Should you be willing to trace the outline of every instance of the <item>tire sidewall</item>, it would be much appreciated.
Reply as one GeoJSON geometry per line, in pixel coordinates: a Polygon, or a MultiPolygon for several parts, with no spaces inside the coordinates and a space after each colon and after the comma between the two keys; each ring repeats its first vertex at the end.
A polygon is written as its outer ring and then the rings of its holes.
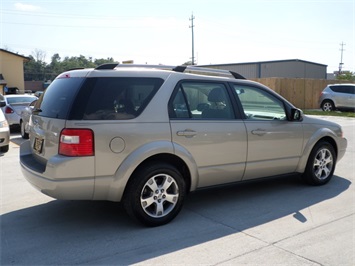
{"type": "Polygon", "coordinates": [[[327,110],[324,110],[324,105],[328,103],[331,105],[331,110],[328,111],[334,111],[335,109],[334,103],[330,100],[325,100],[322,104],[322,110],[325,111],[327,110]]]}
{"type": "Polygon", "coordinates": [[[159,163],[151,165],[147,165],[144,167],[140,168],[137,172],[133,174],[132,178],[128,184],[125,193],[123,201],[124,206],[128,214],[136,219],[142,223],[149,226],[157,226],[165,224],[169,222],[177,216],[181,209],[183,204],[186,189],[184,180],[182,176],[178,170],[174,167],[168,164],[162,163],[159,163]],[[143,209],[141,205],[141,193],[147,181],[152,177],[159,174],[166,174],[172,177],[175,181],[178,187],[179,191],[179,197],[177,202],[173,209],[169,213],[163,217],[159,218],[155,218],[148,215],[143,209]]]}
{"type": "Polygon", "coordinates": [[[332,177],[335,169],[336,164],[336,160],[337,160],[335,151],[332,145],[327,142],[323,141],[318,143],[317,143],[313,149],[312,150],[309,157],[305,171],[303,175],[304,178],[306,182],[312,185],[322,185],[328,183],[332,177]],[[330,152],[332,156],[333,162],[332,168],[328,177],[324,179],[320,179],[315,175],[313,167],[316,156],[322,149],[326,149],[330,152]]]}

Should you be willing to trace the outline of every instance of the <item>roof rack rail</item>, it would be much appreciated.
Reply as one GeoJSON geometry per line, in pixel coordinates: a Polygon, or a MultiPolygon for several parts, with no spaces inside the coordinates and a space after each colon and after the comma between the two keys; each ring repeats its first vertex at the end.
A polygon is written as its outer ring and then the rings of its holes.
{"type": "Polygon", "coordinates": [[[97,67],[96,70],[113,69],[117,67],[123,67],[148,68],[153,68],[157,69],[168,70],[176,72],[184,73],[188,72],[189,73],[197,73],[210,75],[223,76],[231,76],[236,79],[247,79],[238,73],[231,71],[220,69],[208,68],[204,67],[192,66],[187,66],[183,65],[177,66],[163,65],[159,65],[137,64],[126,64],[110,63],[108,64],[104,64],[97,67]]]}
{"type": "Polygon", "coordinates": [[[189,66],[178,66],[171,70],[178,72],[186,72],[186,71],[190,72],[194,72],[211,74],[215,74],[225,76],[231,76],[235,78],[236,79],[247,79],[238,73],[232,71],[221,69],[210,68],[194,66],[187,65],[189,66]]]}
{"type": "Polygon", "coordinates": [[[80,70],[85,68],[83,67],[77,67],[75,68],[67,69],[66,71],[80,70]]]}

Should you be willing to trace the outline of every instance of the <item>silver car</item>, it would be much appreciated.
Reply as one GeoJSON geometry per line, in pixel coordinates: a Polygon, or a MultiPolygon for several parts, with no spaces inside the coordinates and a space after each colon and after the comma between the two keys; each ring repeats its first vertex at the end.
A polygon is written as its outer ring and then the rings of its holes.
{"type": "Polygon", "coordinates": [[[58,199],[77,200],[104,200],[122,202],[128,214],[149,226],[156,226],[168,223],[178,214],[188,193],[199,189],[259,178],[293,174],[301,175],[306,182],[312,185],[324,185],[332,178],[336,164],[344,155],[347,145],[342,129],[338,124],[305,116],[302,111],[268,88],[258,83],[247,80],[233,72],[182,66],[177,67],[157,66],[114,65],[110,64],[93,69],[73,70],[59,75],[50,85],[34,107],[29,126],[29,139],[20,146],[20,161],[24,177],[42,193],[58,199]]]}
{"type": "Polygon", "coordinates": [[[322,110],[325,111],[344,110],[348,110],[355,111],[355,84],[333,84],[327,86],[322,92],[319,98],[319,104],[322,110]]]}
{"type": "Polygon", "coordinates": [[[21,137],[25,139],[28,139],[29,137],[28,133],[29,129],[29,122],[32,112],[32,111],[37,100],[38,99],[36,99],[26,106],[25,106],[21,112],[20,117],[20,127],[21,137]]]}
{"type": "Polygon", "coordinates": [[[6,106],[2,107],[2,109],[8,122],[10,126],[19,126],[20,124],[21,116],[21,112],[28,104],[37,99],[37,97],[35,96],[22,94],[22,95],[18,94],[15,94],[11,95],[6,95],[4,96],[6,104],[6,106]]]}
{"type": "MultiPolygon", "coordinates": [[[[9,148],[10,135],[10,131],[8,123],[2,111],[2,109],[0,109],[0,152],[3,153],[8,152],[9,148]]],[[[2,107],[6,105],[3,95],[0,94],[0,107],[2,107]]]]}

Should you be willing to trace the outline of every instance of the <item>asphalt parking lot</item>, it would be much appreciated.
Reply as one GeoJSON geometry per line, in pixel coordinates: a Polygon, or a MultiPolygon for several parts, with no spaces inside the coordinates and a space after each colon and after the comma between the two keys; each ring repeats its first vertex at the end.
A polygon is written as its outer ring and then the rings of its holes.
{"type": "Polygon", "coordinates": [[[274,179],[197,192],[188,196],[182,211],[174,221],[167,225],[155,228],[145,228],[130,219],[119,204],[107,202],[67,201],[54,200],[33,189],[22,176],[18,160],[19,144],[23,141],[18,133],[12,133],[10,149],[7,154],[0,154],[1,214],[1,228],[0,265],[7,265],[162,265],[338,265],[355,265],[355,191],[353,183],[355,179],[355,119],[322,117],[341,124],[348,140],[348,148],[345,156],[337,166],[334,177],[327,185],[320,187],[307,186],[299,181],[297,177],[274,179]]]}

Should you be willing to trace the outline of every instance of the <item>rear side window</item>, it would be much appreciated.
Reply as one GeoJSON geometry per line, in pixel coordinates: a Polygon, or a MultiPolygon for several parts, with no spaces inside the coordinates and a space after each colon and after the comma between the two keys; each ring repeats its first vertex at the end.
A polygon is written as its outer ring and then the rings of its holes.
{"type": "Polygon", "coordinates": [[[45,117],[63,119],[67,119],[68,113],[75,97],[84,79],[82,78],[60,78],[53,81],[36,103],[34,109],[34,114],[45,117]]]}
{"type": "Polygon", "coordinates": [[[355,86],[341,85],[339,86],[330,86],[331,90],[338,93],[342,93],[353,94],[355,93],[355,86]]]}
{"type": "Polygon", "coordinates": [[[179,86],[172,97],[169,103],[169,116],[173,119],[204,119],[215,120],[234,119],[234,114],[230,99],[225,85],[220,83],[188,81],[183,81],[179,86]]]}
{"type": "Polygon", "coordinates": [[[74,104],[75,108],[71,108],[73,109],[69,119],[82,120],[123,120],[135,118],[141,113],[164,82],[164,80],[159,78],[133,78],[111,77],[103,77],[101,78],[87,78],[80,91],[74,104]]]}

